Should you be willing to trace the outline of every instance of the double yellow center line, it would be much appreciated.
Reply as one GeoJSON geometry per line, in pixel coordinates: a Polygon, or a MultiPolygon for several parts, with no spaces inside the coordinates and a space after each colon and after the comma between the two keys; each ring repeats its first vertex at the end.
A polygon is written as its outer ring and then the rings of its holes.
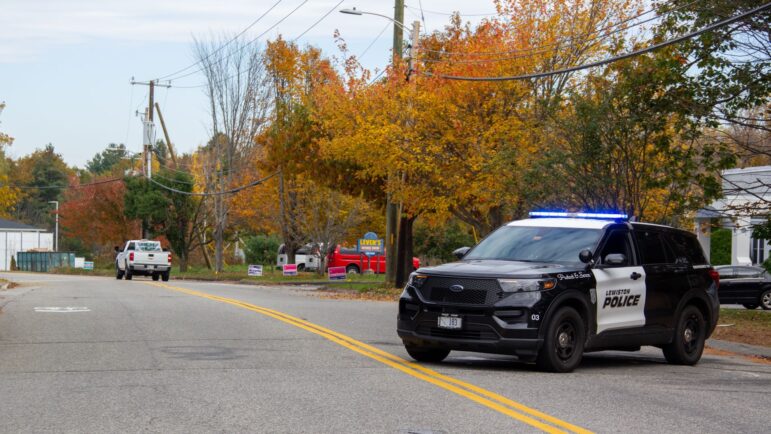
{"type": "Polygon", "coordinates": [[[277,311],[238,300],[160,283],[152,283],[152,285],[187,294],[229,304],[259,313],[315,334],[357,353],[414,377],[461,396],[517,420],[549,433],[562,433],[566,432],[585,433],[592,432],[514,401],[503,396],[466,382],[442,374],[413,362],[411,362],[345,335],[293,316],[277,311]]]}

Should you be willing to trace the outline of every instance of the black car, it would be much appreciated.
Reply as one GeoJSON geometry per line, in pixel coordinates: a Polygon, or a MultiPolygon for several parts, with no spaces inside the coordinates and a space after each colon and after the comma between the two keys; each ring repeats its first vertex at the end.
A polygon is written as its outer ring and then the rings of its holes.
{"type": "Polygon", "coordinates": [[[543,370],[567,372],[578,366],[584,352],[610,349],[636,351],[643,345],[659,346],[670,364],[694,364],[699,361],[706,341],[716,326],[719,312],[717,272],[709,265],[694,234],[665,226],[629,222],[615,215],[613,219],[585,218],[580,214],[566,214],[567,217],[533,218],[512,222],[496,230],[471,249],[459,249],[460,261],[433,267],[419,268],[411,277],[400,299],[397,329],[408,353],[418,361],[440,362],[453,350],[516,355],[523,360],[536,362],[543,370]]]}
{"type": "Polygon", "coordinates": [[[771,277],[763,268],[746,266],[719,266],[715,268],[720,274],[719,300],[721,304],[741,304],[748,309],[755,309],[759,306],[766,310],[771,309],[771,277]]]}

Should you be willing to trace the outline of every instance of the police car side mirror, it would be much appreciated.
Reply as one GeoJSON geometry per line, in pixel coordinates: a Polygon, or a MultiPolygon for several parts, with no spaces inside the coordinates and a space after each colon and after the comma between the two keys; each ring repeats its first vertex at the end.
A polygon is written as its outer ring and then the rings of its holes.
{"type": "Polygon", "coordinates": [[[579,252],[579,260],[583,263],[591,265],[593,265],[593,254],[589,249],[585,249],[579,252]]]}
{"type": "Polygon", "coordinates": [[[470,249],[470,247],[462,247],[453,251],[453,255],[459,260],[463,258],[470,249]]]}
{"type": "Polygon", "coordinates": [[[604,259],[604,263],[608,265],[622,265],[626,264],[627,260],[625,255],[620,253],[611,253],[613,254],[608,254],[604,259]]]}

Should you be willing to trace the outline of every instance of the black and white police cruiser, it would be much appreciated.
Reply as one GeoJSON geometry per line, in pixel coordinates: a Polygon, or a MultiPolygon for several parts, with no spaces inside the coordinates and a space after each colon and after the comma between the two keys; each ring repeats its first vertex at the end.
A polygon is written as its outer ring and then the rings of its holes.
{"type": "Polygon", "coordinates": [[[408,352],[417,361],[440,362],[453,350],[515,355],[548,371],[569,372],[578,366],[584,352],[610,349],[636,351],[645,344],[660,347],[669,363],[693,365],[701,358],[705,341],[716,327],[719,311],[718,297],[719,275],[709,264],[695,236],[689,232],[665,226],[628,221],[623,214],[533,212],[530,218],[509,223],[493,232],[474,247],[457,249],[460,261],[433,267],[421,268],[413,273],[400,299],[397,330],[408,352]]]}

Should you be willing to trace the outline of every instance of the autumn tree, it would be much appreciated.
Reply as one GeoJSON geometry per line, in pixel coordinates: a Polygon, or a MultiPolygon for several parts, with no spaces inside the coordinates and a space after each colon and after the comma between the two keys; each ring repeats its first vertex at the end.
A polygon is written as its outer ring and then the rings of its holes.
{"type": "Polygon", "coordinates": [[[698,208],[720,194],[720,180],[715,174],[733,164],[734,154],[728,146],[702,138],[702,126],[692,114],[693,94],[678,88],[677,84],[688,71],[675,50],[665,50],[617,63],[588,77],[585,83],[572,91],[569,107],[551,127],[558,132],[554,145],[546,153],[547,157],[529,173],[534,184],[551,189],[544,202],[567,208],[622,211],[645,221],[678,224],[676,217],[698,208]],[[558,184],[550,179],[560,179],[558,184]]]}
{"type": "Polygon", "coordinates": [[[309,199],[303,195],[312,194],[306,187],[318,172],[314,166],[319,131],[312,116],[315,105],[314,95],[317,88],[327,81],[335,79],[335,73],[329,61],[322,58],[319,50],[312,47],[301,49],[295,44],[280,38],[267,44],[265,55],[266,72],[270,83],[273,103],[270,128],[257,138],[262,150],[262,166],[268,171],[278,172],[277,189],[279,212],[279,224],[289,263],[293,263],[296,250],[310,240],[309,234],[303,227],[303,203],[309,199]]]}
{"type": "MultiPolygon", "coordinates": [[[[20,193],[18,189],[9,184],[10,178],[9,174],[12,168],[12,166],[5,154],[5,149],[12,144],[14,139],[9,135],[0,131],[0,217],[10,217],[13,208],[17,203],[20,193]]],[[[0,115],[5,107],[5,103],[0,103],[0,115]]]]}
{"type": "Polygon", "coordinates": [[[19,220],[34,225],[42,225],[53,228],[53,217],[51,201],[61,201],[63,193],[70,183],[75,180],[75,171],[66,165],[60,154],[57,154],[51,143],[42,148],[13,162],[10,180],[14,185],[20,186],[24,189],[19,201],[15,208],[14,217],[19,220]]]}
{"type": "Polygon", "coordinates": [[[254,137],[264,128],[267,121],[267,91],[262,52],[250,43],[232,38],[223,37],[209,42],[195,41],[195,53],[201,64],[206,80],[205,92],[208,100],[211,119],[211,149],[205,154],[210,160],[207,164],[211,169],[207,191],[217,193],[211,197],[214,221],[215,268],[218,272],[223,270],[223,252],[231,203],[229,197],[223,193],[232,187],[235,175],[247,169],[248,155],[254,144],[254,137]]]}
{"type": "Polygon", "coordinates": [[[92,251],[107,255],[112,254],[113,246],[121,245],[127,240],[137,237],[140,233],[140,225],[138,220],[125,216],[125,202],[126,186],[122,181],[110,182],[105,178],[97,178],[91,181],[89,185],[80,185],[76,184],[65,193],[63,202],[60,207],[60,224],[65,238],[80,240],[85,247],[92,251]]]}

